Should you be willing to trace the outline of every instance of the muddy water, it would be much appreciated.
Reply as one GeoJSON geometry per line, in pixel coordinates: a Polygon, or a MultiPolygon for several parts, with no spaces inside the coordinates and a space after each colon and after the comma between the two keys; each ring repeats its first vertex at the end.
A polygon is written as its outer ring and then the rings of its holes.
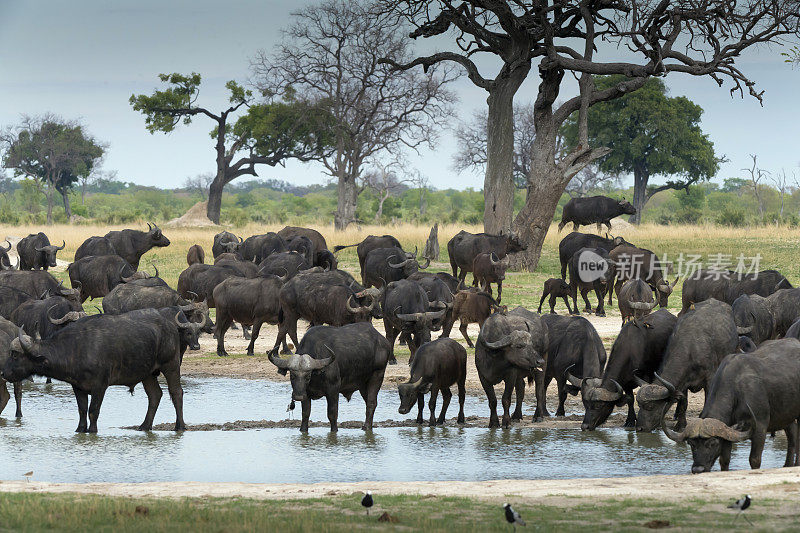
{"type": "MultiPolygon", "coordinates": [[[[335,435],[325,427],[313,427],[306,436],[293,427],[275,427],[234,431],[140,432],[123,428],[138,425],[144,417],[147,401],[140,387],[132,398],[124,387],[109,389],[101,410],[98,435],[75,434],[77,410],[71,388],[59,382],[47,387],[41,382],[25,385],[22,420],[14,420],[12,404],[0,416],[0,479],[21,479],[23,473],[33,470],[35,480],[65,482],[226,481],[259,482],[308,482],[376,480],[462,480],[572,478],[687,473],[692,460],[689,446],[674,444],[661,434],[638,434],[612,427],[584,433],[576,429],[539,429],[532,427],[497,429],[482,427],[378,427],[372,434],[344,427],[335,435]]],[[[220,378],[184,378],[186,423],[190,426],[202,424],[219,425],[236,421],[286,420],[290,389],[288,383],[220,378]]],[[[399,402],[394,389],[381,391],[375,421],[412,419],[417,411],[404,416],[397,413],[399,402]]],[[[782,434],[767,442],[762,467],[781,467],[787,444],[782,434]]],[[[351,402],[340,401],[339,422],[364,420],[364,403],[356,393],[351,402]]],[[[467,396],[466,415],[486,417],[489,409],[484,398],[467,396]]],[[[174,423],[174,411],[165,390],[155,423],[174,423]]],[[[748,446],[738,445],[730,468],[747,469],[748,446]]],[[[312,403],[312,421],[326,422],[325,401],[312,403]]],[[[454,397],[447,418],[457,415],[457,401],[454,397]]]]}

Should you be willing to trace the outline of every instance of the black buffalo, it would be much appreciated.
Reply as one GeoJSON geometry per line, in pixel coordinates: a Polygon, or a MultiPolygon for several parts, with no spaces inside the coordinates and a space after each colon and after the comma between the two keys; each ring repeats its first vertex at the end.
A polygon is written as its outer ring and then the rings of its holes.
{"type": "Polygon", "coordinates": [[[597,308],[593,311],[598,316],[605,316],[604,305],[605,294],[611,290],[611,284],[613,277],[613,267],[607,251],[602,248],[584,248],[577,251],[570,260],[568,267],[569,273],[569,284],[574,307],[573,312],[579,315],[577,296],[579,292],[585,303],[585,312],[590,313],[594,310],[588,298],[588,292],[594,291],[598,301],[597,308]]]}
{"type": "MultiPolygon", "coordinates": [[[[446,282],[435,276],[426,276],[414,281],[422,287],[432,305],[430,310],[435,312],[441,310],[441,304],[445,305],[446,312],[441,319],[437,319],[432,322],[432,330],[435,331],[442,329],[443,325],[447,323],[452,323],[451,318],[453,312],[454,300],[454,296],[446,282]]],[[[446,337],[449,335],[441,335],[446,337]]]]}
{"type": "MultiPolygon", "coordinates": [[[[10,353],[10,345],[16,337],[18,330],[18,326],[0,316],[0,370],[4,365],[10,353]]],[[[21,381],[17,381],[12,384],[15,400],[16,407],[15,418],[22,418],[21,401],[22,403],[22,390],[21,381]]],[[[3,412],[11,397],[7,389],[6,380],[0,377],[0,415],[3,412]]]]}
{"type": "Polygon", "coordinates": [[[464,415],[465,390],[467,355],[466,350],[456,341],[445,338],[424,344],[418,350],[410,370],[409,381],[398,386],[400,401],[399,414],[407,414],[416,402],[418,407],[417,424],[423,424],[424,396],[429,390],[431,394],[429,404],[430,414],[429,425],[434,426],[443,424],[452,395],[450,387],[456,383],[458,389],[459,409],[457,423],[463,424],[465,420],[464,415]],[[442,394],[442,407],[438,420],[435,414],[437,395],[440,390],[442,394]]]}
{"type": "Polygon", "coordinates": [[[735,299],[732,305],[733,316],[737,327],[737,333],[741,336],[748,336],[757,346],[766,340],[775,338],[775,322],[766,298],[756,295],[750,295],[744,294],[735,299]]]}
{"type": "Polygon", "coordinates": [[[262,261],[258,266],[258,271],[259,275],[265,275],[288,276],[289,279],[293,277],[299,272],[308,269],[312,267],[303,255],[293,251],[291,252],[285,252],[273,253],[262,261]]]}
{"type": "Polygon", "coordinates": [[[0,272],[0,286],[10,287],[34,296],[42,296],[47,290],[54,291],[61,285],[51,273],[42,270],[34,271],[5,270],[0,272]]]}
{"type": "Polygon", "coordinates": [[[733,271],[704,270],[695,272],[684,281],[682,292],[682,309],[679,314],[685,313],[695,304],[711,298],[730,304],[737,298],[743,294],[754,294],[765,297],[781,289],[792,288],[791,283],[779,272],[775,270],[765,270],[757,273],[749,274],[733,271]]]}
{"type": "MultiPolygon", "coordinates": [[[[580,391],[581,381],[595,381],[602,375],[607,356],[602,340],[593,325],[586,318],[548,314],[541,318],[548,330],[547,364],[544,379],[545,391],[552,379],[556,380],[559,404],[554,416],[565,416],[565,403],[568,393],[576,394],[580,391]]],[[[546,406],[542,406],[542,416],[549,416],[546,406]]]]}
{"type": "MultiPolygon", "coordinates": [[[[310,228],[290,226],[286,226],[276,233],[288,242],[297,237],[303,237],[308,239],[312,245],[314,253],[324,250],[327,250],[328,246],[326,241],[322,234],[315,230],[310,228]]],[[[325,265],[315,265],[313,266],[323,266],[325,265]]]]}
{"type": "Polygon", "coordinates": [[[272,351],[268,359],[284,373],[289,372],[292,389],[292,401],[301,401],[302,413],[301,431],[307,432],[312,400],[325,397],[327,401],[327,411],[331,431],[338,431],[338,403],[340,394],[349,401],[357,390],[366,403],[366,417],[362,429],[372,431],[374,413],[389,357],[390,348],[387,340],[371,324],[363,322],[338,327],[330,326],[318,326],[310,328],[297,348],[297,354],[283,360],[272,351]]]}
{"type": "Polygon", "coordinates": [[[234,234],[227,231],[222,231],[214,236],[212,247],[212,254],[215,259],[224,253],[233,253],[237,252],[242,241],[241,237],[238,237],[234,234]]]}
{"type": "Polygon", "coordinates": [[[70,301],[61,296],[51,296],[41,300],[29,300],[20,305],[11,315],[11,321],[25,331],[28,335],[46,339],[70,323],[86,316],[81,306],[74,301],[70,301]]]}
{"type": "MultiPolygon", "coordinates": [[[[542,375],[545,369],[548,340],[547,328],[541,320],[533,319],[518,315],[495,313],[487,318],[480,330],[475,351],[475,362],[479,378],[488,399],[490,411],[489,427],[500,427],[500,421],[497,414],[497,398],[493,387],[502,381],[504,385],[502,400],[503,413],[502,422],[503,427],[508,427],[512,419],[521,420],[526,378],[537,371],[542,375]],[[510,415],[511,396],[516,389],[516,410],[510,415]]],[[[544,388],[536,386],[538,416],[542,417],[544,388]]]]}
{"type": "Polygon", "coordinates": [[[561,278],[566,280],[568,262],[577,251],[583,248],[602,248],[609,252],[619,245],[628,243],[621,237],[616,237],[610,239],[597,235],[572,232],[564,237],[559,244],[559,256],[561,267],[561,278]]]}
{"type": "Polygon", "coordinates": [[[498,259],[504,259],[507,255],[525,250],[527,246],[521,242],[518,236],[512,233],[507,235],[495,235],[483,233],[472,234],[462,230],[448,241],[447,247],[453,275],[464,281],[468,272],[472,272],[474,260],[480,253],[494,253],[498,259]]]}
{"type": "Polygon", "coordinates": [[[253,235],[244,240],[239,248],[239,252],[246,261],[251,261],[257,264],[272,253],[288,251],[288,246],[286,240],[279,235],[273,232],[265,234],[253,235]]]}
{"type": "Polygon", "coordinates": [[[121,284],[114,288],[109,294],[105,296],[102,303],[103,311],[107,314],[117,315],[140,309],[160,309],[170,307],[178,307],[191,322],[205,322],[204,333],[213,333],[214,325],[209,316],[209,311],[205,302],[197,302],[188,300],[182,297],[173,289],[165,285],[145,286],[136,281],[129,283],[121,284]]]}
{"type": "Polygon", "coordinates": [[[115,254],[126,260],[134,269],[138,270],[140,259],[148,251],[154,247],[166,247],[171,243],[157,226],[148,223],[148,232],[129,229],[108,232],[104,237],[92,237],[83,243],[76,252],[75,261],[91,255],[97,256],[115,254]]]}
{"type": "Polygon", "coordinates": [[[753,353],[729,355],[722,363],[711,381],[706,402],[699,418],[689,418],[684,430],[676,433],[662,423],[665,434],[673,440],[689,442],[693,457],[692,473],[709,472],[718,457],[722,471],[728,470],[731,456],[732,444],[750,439],[751,445],[749,460],[751,468],[758,469],[761,465],[761,458],[767,434],[784,429],[788,442],[785,467],[800,466],[800,457],[798,451],[798,421],[800,414],[800,341],[792,338],[766,342],[753,353]]]}
{"type": "MultiPolygon", "coordinates": [[[[656,292],[656,299],[660,307],[667,307],[669,297],[678,281],[678,277],[670,284],[667,279],[668,266],[663,264],[652,251],[627,244],[623,244],[614,248],[608,255],[613,265],[613,275],[616,279],[615,291],[618,295],[624,282],[633,279],[640,279],[648,283],[656,292]]],[[[609,303],[611,303],[612,293],[609,293],[609,303]]]]}
{"type": "Polygon", "coordinates": [[[287,247],[289,251],[297,253],[303,256],[309,264],[313,265],[316,257],[316,251],[312,242],[308,237],[298,235],[287,241],[287,247]]]}
{"type": "Polygon", "coordinates": [[[424,266],[418,262],[416,257],[417,249],[413,253],[404,251],[400,247],[380,248],[371,250],[366,256],[362,273],[363,286],[381,288],[387,283],[402,280],[429,266],[430,261],[426,260],[424,266]]]}
{"type": "Polygon", "coordinates": [[[579,230],[579,226],[596,224],[599,233],[602,228],[605,224],[610,232],[611,228],[611,220],[622,215],[636,215],[636,209],[628,202],[624,200],[618,200],[604,196],[594,196],[582,198],[573,198],[568,201],[563,208],[561,221],[558,226],[559,233],[567,223],[573,223],[573,231],[579,230]]]}
{"type": "MultiPolygon", "coordinates": [[[[637,401],[640,407],[637,417],[637,431],[650,431],[660,425],[663,413],[667,406],[680,395],[687,398],[687,391],[698,392],[702,389],[707,392],[712,378],[723,358],[737,349],[739,343],[731,308],[728,304],[711,299],[697,305],[695,309],[679,317],[669,341],[663,360],[658,371],[654,375],[656,382],[641,387],[637,394],[637,401]]],[[[685,427],[685,401],[676,412],[677,428],[685,427]]]]}
{"type": "Polygon", "coordinates": [[[391,235],[384,235],[380,236],[370,235],[359,243],[351,245],[338,245],[334,247],[333,252],[337,252],[343,249],[355,246],[357,247],[357,254],[362,277],[363,280],[364,265],[367,255],[370,251],[380,248],[402,248],[401,244],[396,238],[391,235]]]}
{"type": "Polygon", "coordinates": [[[338,261],[334,254],[329,250],[326,249],[317,251],[314,258],[314,266],[318,266],[326,270],[334,270],[338,268],[338,261]]]}
{"type": "Polygon", "coordinates": [[[657,304],[653,296],[653,289],[644,281],[638,278],[628,280],[623,283],[618,294],[618,305],[621,315],[623,323],[635,318],[640,319],[651,313],[652,310],[657,304]]]}
{"type": "Polygon", "coordinates": [[[84,257],[70,264],[67,269],[72,287],[80,291],[81,303],[88,298],[104,297],[119,284],[147,277],[147,272],[138,271],[124,259],[117,255],[107,255],[105,256],[90,256],[84,257]]]}
{"type": "Polygon", "coordinates": [[[190,247],[187,252],[187,263],[190,267],[193,264],[203,264],[205,257],[205,253],[203,249],[200,245],[196,244],[190,247]]]}
{"type": "Polygon", "coordinates": [[[446,284],[452,294],[454,295],[459,291],[469,289],[469,286],[454,276],[446,272],[433,272],[419,271],[406,278],[415,281],[420,281],[421,279],[433,277],[440,279],[446,284]]]}
{"type": "Polygon", "coordinates": [[[49,268],[57,266],[56,257],[57,252],[65,249],[65,242],[60,246],[52,245],[45,233],[40,232],[36,234],[30,234],[26,237],[20,240],[17,246],[20,262],[19,266],[20,270],[37,270],[41,269],[46,270],[49,268]]]}
{"type": "Polygon", "coordinates": [[[97,433],[97,422],[104,395],[109,386],[122,385],[132,388],[141,382],[148,397],[148,411],[140,430],[150,431],[162,393],[156,376],[161,372],[166,379],[176,413],[175,430],[185,430],[183,415],[183,392],[180,382],[180,336],[176,320],[169,321],[155,310],[133,311],[139,316],[121,315],[96,315],[82,319],[60,330],[48,339],[35,341],[21,332],[11,345],[11,354],[2,370],[2,377],[9,381],[19,381],[34,374],[41,375],[69,383],[73,386],[79,412],[78,432],[97,433]]]}
{"type": "Polygon", "coordinates": [[[37,299],[38,297],[12,287],[0,286],[0,317],[7,319],[9,319],[13,311],[20,305],[28,300],[37,299]]]}
{"type": "Polygon", "coordinates": [[[623,427],[636,428],[635,400],[633,390],[637,387],[649,383],[661,364],[670,337],[676,324],[677,318],[665,309],[661,309],[641,319],[633,319],[624,324],[612,347],[604,373],[600,379],[586,379],[572,385],[580,385],[581,395],[585,410],[584,418],[581,426],[582,430],[592,430],[605,423],[616,406],[628,405],[628,413],[623,427]]]}
{"type": "Polygon", "coordinates": [[[537,312],[542,313],[542,304],[549,295],[550,314],[555,314],[555,306],[558,297],[562,298],[567,308],[569,314],[573,314],[572,308],[570,307],[568,299],[572,292],[571,287],[567,282],[560,278],[551,278],[545,281],[542,294],[537,312]]]}
{"type": "Polygon", "coordinates": [[[182,298],[189,300],[194,299],[206,301],[209,308],[215,308],[213,293],[214,288],[227,278],[234,277],[244,277],[238,269],[225,265],[211,265],[195,264],[182,271],[178,278],[177,291],[182,298]]]}
{"type": "Polygon", "coordinates": [[[447,311],[445,302],[430,302],[426,292],[418,282],[407,280],[400,280],[388,284],[384,289],[381,300],[381,306],[386,336],[391,346],[390,359],[390,364],[395,364],[394,344],[399,334],[406,340],[411,353],[409,364],[413,362],[414,356],[418,347],[431,340],[431,331],[438,320],[439,324],[447,311]],[[432,307],[437,310],[431,311],[432,307]]]}

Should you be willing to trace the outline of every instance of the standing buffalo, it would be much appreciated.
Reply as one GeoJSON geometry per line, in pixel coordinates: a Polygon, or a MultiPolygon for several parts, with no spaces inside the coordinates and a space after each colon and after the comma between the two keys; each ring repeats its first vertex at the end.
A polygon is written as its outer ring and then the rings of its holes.
{"type": "Polygon", "coordinates": [[[209,316],[208,306],[203,302],[189,301],[183,298],[173,289],[165,285],[147,286],[140,285],[138,281],[117,285],[109,294],[104,297],[102,304],[103,310],[106,314],[117,315],[140,309],[161,309],[169,307],[178,307],[190,322],[205,322],[203,332],[208,333],[213,333],[213,324],[209,316]]]}
{"type": "Polygon", "coordinates": [[[797,429],[800,415],[800,341],[792,338],[766,342],[753,353],[729,355],[721,364],[711,382],[706,401],[699,418],[688,418],[684,431],[676,432],[662,424],[665,434],[671,439],[679,442],[688,441],[693,455],[692,473],[709,472],[719,457],[721,470],[728,471],[731,455],[732,444],[750,439],[751,445],[749,460],[751,468],[759,469],[767,433],[784,430],[788,441],[785,467],[800,466],[800,434],[797,429]]]}
{"type": "Polygon", "coordinates": [[[443,327],[443,325],[449,322],[452,324],[450,320],[453,311],[454,301],[454,296],[445,282],[441,279],[435,276],[426,276],[415,282],[421,286],[425,292],[431,305],[431,311],[439,311],[441,308],[441,304],[445,304],[446,312],[442,318],[432,321],[432,330],[437,331],[443,327]]]}
{"type": "MultiPolygon", "coordinates": [[[[328,248],[327,243],[325,239],[320,232],[309,228],[289,226],[285,226],[284,228],[277,232],[277,234],[288,242],[297,237],[307,238],[310,242],[313,248],[312,252],[315,253],[328,248]]],[[[321,265],[313,265],[316,266],[323,266],[321,265]]]]}
{"type": "Polygon", "coordinates": [[[698,392],[704,388],[707,397],[710,382],[723,358],[737,349],[739,343],[731,308],[728,304],[711,299],[697,305],[695,309],[679,317],[669,341],[663,360],[655,377],[659,384],[642,385],[636,398],[640,408],[637,417],[637,431],[650,431],[660,425],[663,413],[667,406],[681,394],[684,400],[676,411],[677,427],[682,429],[685,425],[685,411],[687,391],[698,392]]]}
{"type": "Polygon", "coordinates": [[[487,293],[479,291],[475,288],[458,291],[454,296],[452,312],[446,318],[442,328],[442,337],[448,337],[456,320],[461,322],[459,330],[470,348],[474,346],[468,334],[467,328],[470,323],[476,323],[482,327],[486,319],[494,312],[504,312],[508,310],[505,306],[501,306],[487,293]]]}
{"type": "Polygon", "coordinates": [[[416,258],[417,250],[412,253],[403,251],[400,247],[380,248],[371,250],[366,257],[362,273],[363,285],[367,287],[373,287],[381,288],[387,283],[402,280],[429,266],[431,261],[427,260],[424,266],[419,264],[416,258]]]}
{"type": "Polygon", "coordinates": [[[212,254],[215,259],[224,253],[233,253],[237,252],[242,241],[241,237],[238,237],[233,233],[226,231],[222,231],[214,236],[212,248],[212,254]]]}
{"type": "Polygon", "coordinates": [[[213,295],[214,288],[227,278],[234,277],[244,277],[238,269],[224,265],[211,265],[195,264],[185,269],[179,276],[177,286],[177,291],[180,296],[185,299],[190,299],[205,300],[210,308],[216,307],[213,295]]]}
{"type": "Polygon", "coordinates": [[[224,344],[224,337],[227,330],[235,320],[244,326],[253,326],[251,337],[247,352],[250,356],[254,355],[254,343],[258,337],[262,323],[278,324],[280,309],[279,295],[285,279],[275,276],[268,276],[249,279],[233,277],[224,280],[213,289],[213,299],[215,303],[217,312],[217,318],[215,334],[217,339],[217,355],[221,357],[228,356],[224,344]]]}
{"type": "Polygon", "coordinates": [[[338,245],[333,248],[334,253],[346,248],[357,246],[357,254],[362,276],[362,280],[364,275],[364,266],[368,253],[373,250],[380,248],[398,248],[402,250],[400,242],[394,237],[390,235],[377,236],[369,235],[358,244],[348,245],[338,245]]]}
{"type": "Polygon", "coordinates": [[[16,267],[12,265],[9,258],[8,253],[12,248],[11,242],[5,241],[8,245],[7,249],[0,244],[0,271],[7,270],[15,270],[19,265],[19,259],[16,267]]]}
{"type": "MultiPolygon", "coordinates": [[[[616,278],[615,291],[618,295],[624,282],[633,279],[640,279],[646,282],[655,290],[659,307],[667,307],[669,297],[678,281],[678,276],[671,285],[667,279],[668,266],[662,264],[657,255],[649,250],[627,244],[623,244],[614,248],[609,254],[614,266],[612,275],[616,278]]],[[[609,292],[609,304],[613,295],[609,292]]]]}
{"type": "Polygon", "coordinates": [[[289,251],[297,253],[303,256],[309,264],[313,265],[316,257],[316,252],[312,243],[311,240],[304,236],[296,236],[287,241],[287,247],[289,251]]]}
{"type": "Polygon", "coordinates": [[[602,248],[583,248],[574,254],[569,263],[569,285],[575,314],[580,314],[577,303],[577,295],[579,291],[585,303],[585,311],[590,314],[593,310],[587,295],[590,291],[594,291],[599,303],[595,311],[596,316],[605,316],[604,305],[605,294],[611,290],[611,282],[613,278],[613,264],[607,251],[602,248]]]}
{"type": "Polygon", "coordinates": [[[65,249],[65,241],[61,246],[51,245],[47,236],[44,233],[40,232],[36,234],[31,234],[20,240],[17,246],[18,253],[20,260],[19,270],[37,270],[41,269],[45,270],[57,266],[56,257],[57,252],[65,249]]]}
{"type": "MultiPolygon", "coordinates": [[[[543,373],[546,362],[545,357],[548,344],[548,335],[546,327],[541,320],[534,320],[518,315],[494,313],[486,320],[481,328],[475,351],[475,362],[480,380],[488,399],[490,411],[489,427],[500,427],[500,421],[497,414],[497,398],[493,387],[502,381],[504,385],[502,400],[503,413],[502,426],[507,428],[513,418],[521,421],[525,387],[525,378],[536,372],[543,373]],[[516,389],[516,410],[510,415],[511,396],[516,389]]],[[[537,412],[533,417],[542,417],[544,410],[544,388],[537,386],[537,412]]]]}
{"type": "Polygon", "coordinates": [[[89,298],[105,297],[115,287],[120,284],[147,277],[147,272],[138,271],[119,255],[108,255],[106,256],[90,256],[84,257],[70,264],[67,269],[70,280],[73,288],[79,288],[82,302],[89,298]]]}
{"type": "Polygon", "coordinates": [[[448,241],[447,247],[453,275],[464,281],[468,272],[472,272],[475,259],[480,253],[494,253],[498,259],[504,259],[507,255],[525,250],[526,246],[520,240],[518,236],[512,233],[507,235],[493,235],[484,233],[472,234],[462,230],[448,241]]]}
{"type": "Polygon", "coordinates": [[[469,286],[454,276],[446,272],[427,272],[419,271],[406,278],[415,281],[419,281],[424,278],[429,278],[434,277],[443,281],[447,286],[452,294],[454,295],[459,291],[468,289],[469,286]]]}
{"type": "Polygon", "coordinates": [[[86,240],[77,250],[75,256],[75,261],[88,256],[97,256],[115,254],[123,258],[132,266],[134,270],[138,270],[140,260],[143,255],[153,247],[164,247],[169,246],[170,242],[163,234],[160,228],[148,223],[149,232],[129,229],[108,232],[104,237],[92,237],[86,240]]]}
{"type": "Polygon", "coordinates": [[[259,275],[265,275],[288,276],[289,279],[293,277],[299,272],[308,269],[312,267],[303,255],[293,251],[291,252],[285,252],[273,253],[262,261],[258,266],[258,271],[259,275]]]}
{"type": "Polygon", "coordinates": [[[200,245],[196,244],[190,247],[187,253],[187,264],[190,266],[194,264],[204,264],[205,254],[203,249],[200,245]]]}
{"type": "Polygon", "coordinates": [[[792,325],[800,315],[800,289],[793,288],[791,289],[781,289],[766,297],[744,294],[735,299],[732,306],[733,313],[739,335],[748,336],[757,346],[766,340],[785,336],[792,325]]]}
{"type": "Polygon", "coordinates": [[[498,290],[497,302],[501,302],[502,290],[502,285],[509,262],[508,257],[501,260],[492,252],[478,254],[473,263],[473,286],[481,286],[482,289],[492,295],[491,283],[496,283],[498,290]]]}
{"type": "Polygon", "coordinates": [[[564,237],[559,244],[559,256],[561,267],[561,278],[566,280],[567,268],[568,262],[577,251],[583,248],[602,248],[609,252],[621,244],[629,244],[621,237],[616,237],[609,239],[597,235],[572,232],[564,237]]]}
{"type": "Polygon", "coordinates": [[[641,319],[633,319],[624,324],[612,347],[604,373],[600,379],[583,379],[579,385],[585,410],[584,418],[581,426],[582,430],[593,430],[604,423],[613,411],[615,406],[628,405],[628,413],[623,427],[636,428],[636,417],[633,391],[636,387],[652,381],[654,373],[660,366],[670,337],[677,321],[676,317],[663,308],[641,319]]]}
{"type": "Polygon", "coordinates": [[[617,200],[604,196],[595,196],[582,198],[573,198],[568,201],[563,208],[561,221],[558,226],[559,233],[567,223],[573,223],[573,230],[577,231],[581,225],[587,225],[596,224],[598,232],[602,230],[602,225],[606,225],[609,231],[611,230],[611,219],[624,215],[636,215],[636,209],[628,202],[624,200],[617,200]]]}
{"type": "Polygon", "coordinates": [[[4,379],[15,382],[36,374],[67,382],[73,386],[79,412],[78,432],[96,433],[98,416],[106,390],[111,385],[123,385],[133,389],[136,384],[142,383],[148,398],[148,408],[146,417],[139,430],[150,431],[162,393],[156,376],[161,372],[165,376],[176,413],[175,431],[186,429],[183,417],[183,392],[180,382],[180,337],[176,320],[168,321],[155,310],[135,311],[140,316],[120,315],[97,315],[80,320],[61,330],[48,339],[35,341],[21,331],[11,345],[11,353],[0,374],[4,379]]]}
{"type": "Polygon", "coordinates": [[[740,272],[730,271],[704,270],[695,272],[684,281],[682,292],[682,311],[678,314],[684,314],[695,304],[711,298],[730,304],[737,298],[743,294],[754,294],[765,297],[781,289],[792,288],[791,283],[779,272],[775,270],[767,270],[751,274],[744,274],[740,272]]]}
{"type": "Polygon", "coordinates": [[[409,364],[412,364],[417,348],[431,339],[431,332],[435,322],[443,318],[447,310],[445,302],[430,302],[426,292],[418,282],[407,280],[400,280],[388,284],[384,289],[381,301],[386,336],[391,346],[390,357],[390,364],[396,364],[396,359],[394,355],[394,344],[398,334],[406,338],[411,354],[409,364]],[[436,307],[439,311],[430,311],[436,307]]]}
{"type": "MultiPolygon", "coordinates": [[[[548,331],[547,363],[544,379],[545,391],[552,379],[556,380],[559,404],[555,416],[565,416],[565,403],[568,392],[574,395],[579,392],[582,382],[594,382],[601,376],[606,362],[607,356],[602,340],[593,325],[584,317],[563,316],[550,314],[541,317],[548,331]]],[[[542,416],[549,416],[546,406],[542,406],[542,416]]]]}
{"type": "MultiPolygon", "coordinates": [[[[10,345],[16,337],[18,330],[18,326],[0,316],[0,371],[5,364],[10,354],[10,345]]],[[[13,382],[13,389],[16,407],[15,418],[22,418],[21,404],[22,398],[22,390],[21,381],[13,382]]],[[[0,415],[10,400],[10,395],[7,388],[5,379],[0,376],[0,415]]]]}
{"type": "Polygon", "coordinates": [[[336,432],[338,428],[338,403],[340,394],[349,401],[356,390],[360,393],[366,404],[366,416],[362,430],[372,431],[374,413],[389,357],[390,348],[387,340],[370,323],[362,322],[339,327],[327,326],[318,326],[310,328],[297,348],[297,353],[284,360],[271,351],[268,359],[284,374],[289,371],[292,390],[292,401],[301,401],[302,415],[300,431],[307,433],[311,407],[311,400],[325,397],[327,401],[327,411],[331,431],[336,432]]]}
{"type": "Polygon", "coordinates": [[[54,290],[59,286],[59,282],[53,275],[46,271],[41,270],[37,271],[0,270],[0,286],[11,287],[34,296],[40,296],[47,290],[54,290]]]}
{"type": "Polygon", "coordinates": [[[273,253],[288,251],[287,243],[285,239],[272,231],[266,234],[254,235],[249,237],[243,241],[238,250],[244,260],[253,262],[257,264],[273,253]]]}
{"type": "Polygon", "coordinates": [[[542,305],[545,299],[549,296],[550,313],[555,315],[555,305],[558,297],[562,298],[567,308],[569,314],[574,314],[569,304],[568,298],[572,293],[571,287],[567,282],[560,278],[551,278],[545,281],[542,294],[537,312],[542,313],[542,305]]]}
{"type": "Polygon", "coordinates": [[[11,315],[11,321],[18,326],[23,328],[25,332],[31,336],[37,336],[45,340],[70,323],[86,316],[80,304],[60,296],[51,296],[41,300],[30,300],[20,305],[11,315]]]}
{"type": "Polygon", "coordinates": [[[633,319],[640,319],[649,314],[657,304],[654,299],[651,287],[644,281],[640,279],[630,279],[623,284],[618,294],[618,305],[621,315],[623,323],[633,319]]]}
{"type": "Polygon", "coordinates": [[[410,377],[407,383],[399,384],[398,389],[400,400],[399,414],[407,414],[416,402],[418,406],[417,424],[423,423],[424,396],[429,390],[431,394],[429,403],[430,415],[429,426],[440,425],[444,423],[452,394],[449,387],[457,383],[459,399],[459,411],[457,423],[463,424],[465,420],[464,415],[465,390],[467,355],[466,350],[456,341],[445,338],[424,344],[418,350],[410,370],[410,377]],[[435,413],[437,395],[440,390],[442,394],[442,409],[437,420],[435,413]]]}

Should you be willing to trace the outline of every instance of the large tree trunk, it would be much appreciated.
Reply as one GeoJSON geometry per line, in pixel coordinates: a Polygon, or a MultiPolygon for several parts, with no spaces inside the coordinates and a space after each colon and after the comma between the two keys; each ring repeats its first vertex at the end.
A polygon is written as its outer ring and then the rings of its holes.
{"type": "Polygon", "coordinates": [[[70,202],[69,197],[68,191],[65,187],[65,189],[61,191],[62,197],[63,202],[65,210],[65,214],[68,221],[71,219],[72,215],[70,202]]]}
{"type": "Polygon", "coordinates": [[[207,217],[216,224],[220,224],[221,206],[222,196],[225,183],[224,170],[221,174],[219,172],[209,187],[208,201],[207,206],[207,217]]]}
{"type": "Polygon", "coordinates": [[[629,217],[629,221],[634,224],[640,224],[643,211],[648,199],[647,194],[647,186],[649,179],[648,173],[639,165],[634,165],[634,188],[633,205],[636,210],[636,214],[629,217]]]}
{"type": "Polygon", "coordinates": [[[515,188],[513,178],[514,127],[513,114],[513,102],[514,96],[530,69],[530,64],[515,69],[511,74],[502,74],[491,91],[487,100],[488,106],[487,139],[487,159],[484,183],[484,231],[493,234],[510,231],[513,218],[513,205],[515,188]]]}
{"type": "Polygon", "coordinates": [[[560,169],[550,164],[548,168],[542,168],[542,172],[537,174],[537,179],[530,181],[525,205],[514,220],[514,230],[527,246],[526,250],[511,256],[516,269],[531,271],[535,270],[540,259],[542,246],[553,219],[557,206],[565,187],[560,169]]]}
{"type": "Polygon", "coordinates": [[[337,209],[334,220],[335,226],[335,230],[342,231],[346,229],[348,225],[356,221],[356,209],[357,205],[358,189],[354,175],[349,175],[346,173],[341,173],[338,180],[337,192],[338,196],[337,203],[337,209]]]}

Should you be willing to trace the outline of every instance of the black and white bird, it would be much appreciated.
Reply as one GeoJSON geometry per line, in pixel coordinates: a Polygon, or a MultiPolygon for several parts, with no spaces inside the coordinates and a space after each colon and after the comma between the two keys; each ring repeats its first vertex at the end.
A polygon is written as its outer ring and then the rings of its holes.
{"type": "Polygon", "coordinates": [[[515,528],[517,525],[526,526],[526,524],[519,514],[519,513],[514,510],[509,503],[504,503],[503,507],[505,511],[505,517],[508,523],[512,524],[515,528]]]}
{"type": "Polygon", "coordinates": [[[372,495],[370,491],[367,491],[363,497],[361,501],[361,505],[366,509],[367,515],[369,515],[369,510],[373,505],[374,503],[372,495]]]}
{"type": "MultiPolygon", "coordinates": [[[[746,495],[728,506],[728,508],[732,509],[736,509],[740,512],[738,512],[734,521],[734,523],[741,513],[750,507],[752,501],[750,495],[746,493],[746,495]]],[[[748,518],[744,516],[745,520],[752,524],[748,518]]]]}

